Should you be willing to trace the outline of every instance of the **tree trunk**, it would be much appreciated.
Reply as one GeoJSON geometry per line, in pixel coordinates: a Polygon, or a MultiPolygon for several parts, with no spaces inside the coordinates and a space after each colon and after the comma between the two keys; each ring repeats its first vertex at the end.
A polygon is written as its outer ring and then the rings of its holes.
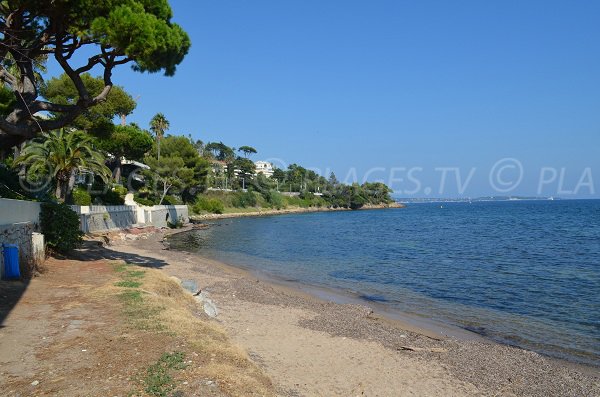
{"type": "Polygon", "coordinates": [[[115,183],[120,184],[122,172],[122,166],[120,157],[117,161],[116,166],[114,172],[114,179],[115,183]]]}
{"type": "Polygon", "coordinates": [[[168,190],[170,189],[171,185],[168,185],[167,182],[163,182],[163,193],[160,200],[158,205],[161,205],[164,199],[167,194],[168,190]]]}
{"type": "Polygon", "coordinates": [[[75,183],[75,177],[76,171],[72,170],[69,176],[68,183],[66,187],[65,197],[65,201],[69,199],[70,199],[75,183]]]}
{"type": "Polygon", "coordinates": [[[57,179],[57,184],[56,188],[55,193],[56,198],[59,199],[60,202],[62,198],[62,193],[63,189],[62,186],[63,184],[61,180],[59,179],[57,179]]]}

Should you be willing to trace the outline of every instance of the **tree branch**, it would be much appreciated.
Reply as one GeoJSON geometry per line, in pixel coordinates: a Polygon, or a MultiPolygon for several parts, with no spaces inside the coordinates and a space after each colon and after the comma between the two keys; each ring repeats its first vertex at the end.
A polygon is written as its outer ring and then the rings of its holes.
{"type": "Polygon", "coordinates": [[[62,38],[58,37],[57,40],[55,55],[55,58],[65,72],[73,82],[78,92],[81,101],[87,104],[90,101],[89,94],[79,74],[75,71],[72,68],[68,62],[63,55],[63,47],[62,38]]]}
{"type": "Polygon", "coordinates": [[[11,86],[11,87],[16,88],[18,82],[17,78],[10,73],[3,67],[1,67],[0,72],[0,79],[11,86]]]}
{"type": "Polygon", "coordinates": [[[45,111],[61,113],[65,113],[70,112],[76,109],[78,105],[67,105],[57,104],[45,101],[35,101],[30,107],[33,114],[34,114],[40,111],[45,111]]]}

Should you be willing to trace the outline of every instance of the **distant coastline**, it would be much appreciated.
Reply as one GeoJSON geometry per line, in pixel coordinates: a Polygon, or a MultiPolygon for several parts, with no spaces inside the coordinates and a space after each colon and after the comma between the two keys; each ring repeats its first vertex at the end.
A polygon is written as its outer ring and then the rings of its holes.
{"type": "Polygon", "coordinates": [[[483,196],[485,197],[467,198],[445,198],[441,197],[435,198],[407,198],[395,197],[395,200],[400,203],[412,203],[410,204],[427,203],[452,202],[465,202],[469,203],[474,202],[490,202],[513,201],[544,201],[563,200],[562,198],[552,197],[514,196],[483,196]]]}
{"type": "MultiPolygon", "coordinates": [[[[274,209],[257,209],[256,211],[238,212],[234,212],[219,214],[198,214],[190,216],[190,222],[194,223],[195,222],[206,220],[223,219],[245,217],[250,217],[265,216],[319,212],[340,211],[354,211],[348,208],[314,207],[305,208],[297,207],[298,208],[274,209]]],[[[357,210],[367,210],[401,208],[405,208],[407,205],[397,202],[385,204],[368,204],[357,210]]]]}

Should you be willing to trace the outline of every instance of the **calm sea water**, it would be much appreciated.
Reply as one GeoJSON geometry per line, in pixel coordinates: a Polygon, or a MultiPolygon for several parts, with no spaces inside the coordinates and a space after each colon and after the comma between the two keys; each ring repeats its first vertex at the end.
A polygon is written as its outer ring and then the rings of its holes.
{"type": "Polygon", "coordinates": [[[459,326],[479,333],[501,342],[576,361],[600,365],[600,200],[574,200],[570,201],[524,201],[428,204],[414,204],[405,209],[320,213],[226,220],[220,221],[209,229],[180,234],[171,240],[172,248],[199,252],[208,257],[289,280],[353,292],[365,299],[379,302],[395,309],[459,326]]]}

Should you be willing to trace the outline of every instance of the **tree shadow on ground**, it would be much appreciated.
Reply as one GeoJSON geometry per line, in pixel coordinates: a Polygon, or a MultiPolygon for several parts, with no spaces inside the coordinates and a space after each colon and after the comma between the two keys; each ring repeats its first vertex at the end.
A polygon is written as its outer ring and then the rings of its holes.
{"type": "Polygon", "coordinates": [[[143,267],[158,268],[163,268],[169,264],[163,260],[131,253],[118,252],[105,247],[96,241],[84,241],[81,247],[75,251],[70,257],[74,259],[85,261],[98,260],[120,260],[143,267]]]}
{"type": "Polygon", "coordinates": [[[4,322],[9,314],[19,301],[25,292],[29,284],[29,280],[19,281],[6,281],[2,280],[0,283],[0,328],[4,328],[4,322]]]}
{"type": "MultiPolygon", "coordinates": [[[[162,260],[150,257],[129,253],[117,252],[103,246],[97,241],[85,241],[82,246],[64,259],[72,259],[84,261],[107,260],[118,260],[144,267],[155,268],[162,268],[169,264],[162,260]]],[[[12,281],[0,280],[0,329],[4,327],[4,323],[7,317],[23,296],[29,285],[29,279],[12,281]]]]}

